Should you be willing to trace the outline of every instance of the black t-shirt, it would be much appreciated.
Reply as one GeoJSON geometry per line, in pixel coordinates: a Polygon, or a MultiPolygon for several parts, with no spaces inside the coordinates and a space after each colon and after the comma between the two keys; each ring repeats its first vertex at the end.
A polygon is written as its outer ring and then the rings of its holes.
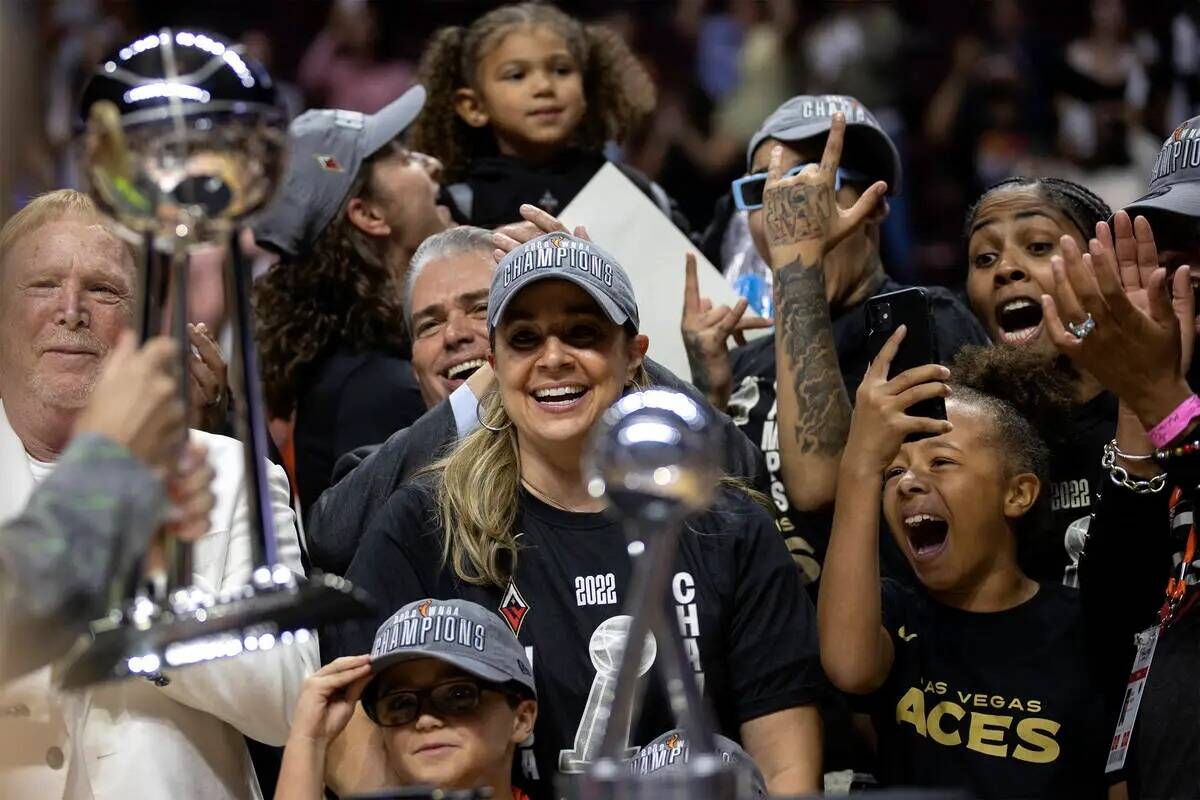
{"type": "Polygon", "coordinates": [[[881,689],[859,701],[871,711],[879,738],[879,780],[890,785],[967,788],[982,798],[1102,798],[1105,794],[1104,766],[1111,731],[1106,729],[1104,707],[1091,672],[1088,646],[1077,591],[1052,583],[1042,584],[1034,597],[1011,610],[987,614],[962,611],[937,603],[923,589],[884,579],[882,600],[883,622],[896,651],[892,670],[881,689]]]}
{"type": "Polygon", "coordinates": [[[1159,639],[1147,680],[1131,749],[1126,764],[1135,766],[1131,770],[1131,798],[1200,798],[1200,692],[1197,688],[1197,678],[1200,674],[1200,609],[1194,609],[1173,624],[1159,639]]]}
{"type": "MultiPolygon", "coordinates": [[[[615,684],[614,640],[622,636],[631,569],[624,530],[605,514],[570,513],[553,508],[522,491],[516,525],[520,549],[515,576],[506,590],[465,585],[443,564],[441,534],[433,521],[435,507],[430,486],[411,484],[397,491],[373,521],[346,577],[373,595],[379,606],[376,618],[339,625],[324,657],[369,652],[377,626],[399,606],[424,597],[470,599],[504,616],[530,654],[539,696],[539,712],[532,749],[518,754],[519,781],[535,798],[548,797],[555,772],[578,772],[599,752],[599,735],[593,730],[597,709],[615,684]]],[[[714,510],[692,518],[682,535],[671,582],[672,616],[678,618],[686,654],[714,708],[720,731],[736,740],[740,723],[763,715],[816,701],[825,687],[818,656],[814,612],[768,512],[744,498],[727,492],[714,510]]],[[[644,744],[675,724],[659,682],[649,679],[640,721],[631,733],[630,746],[644,744]]]]}
{"type": "MultiPolygon", "coordinates": [[[[791,509],[782,478],[776,398],[776,358],[773,336],[764,336],[734,350],[731,355],[735,388],[728,405],[728,414],[765,456],[771,480],[770,495],[780,514],[779,522],[794,557],[808,583],[818,580],[828,543],[832,523],[828,514],[800,514],[791,509]]],[[[940,287],[924,287],[929,294],[939,355],[943,363],[948,363],[963,345],[989,345],[987,335],[967,308],[950,291],[940,287]]],[[[840,368],[851,402],[871,360],[864,303],[844,311],[831,321],[840,368]]],[[[902,555],[888,537],[881,537],[886,574],[907,569],[902,555]]],[[[906,287],[886,277],[874,294],[897,291],[906,287]]]]}
{"type": "Polygon", "coordinates": [[[1115,437],[1118,401],[1111,393],[1103,392],[1073,410],[1064,435],[1060,440],[1049,442],[1051,453],[1050,478],[1050,531],[1022,539],[1019,552],[1021,567],[1028,576],[1038,581],[1052,581],[1078,588],[1078,562],[1086,540],[1090,516],[1106,474],[1100,463],[1104,446],[1115,437]]]}
{"type": "Polygon", "coordinates": [[[339,347],[315,362],[305,371],[297,404],[294,437],[297,489],[307,522],[307,510],[330,484],[335,463],[344,454],[363,445],[380,443],[397,431],[406,427],[424,414],[426,410],[411,364],[403,354],[380,350],[355,351],[347,347],[339,347]]]}
{"type": "MultiPolygon", "coordinates": [[[[482,227],[493,228],[522,220],[519,209],[522,203],[533,204],[556,216],[566,207],[608,161],[604,154],[578,150],[568,150],[547,163],[534,163],[514,156],[502,155],[483,156],[472,159],[460,181],[447,187],[447,191],[453,200],[455,215],[461,221],[482,227]]],[[[613,164],[659,207],[682,232],[689,233],[690,227],[675,203],[660,187],[636,169],[623,164],[613,164]]]]}

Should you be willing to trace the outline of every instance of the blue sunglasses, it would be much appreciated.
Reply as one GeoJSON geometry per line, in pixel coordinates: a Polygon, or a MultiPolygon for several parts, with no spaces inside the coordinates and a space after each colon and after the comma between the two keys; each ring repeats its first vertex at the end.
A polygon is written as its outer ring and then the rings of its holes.
{"type": "MultiPolygon", "coordinates": [[[[738,178],[731,183],[732,196],[737,210],[754,210],[762,208],[767,172],[760,172],[738,178]]],[[[869,176],[844,168],[838,168],[835,175],[834,191],[841,189],[843,183],[859,184],[871,182],[869,176]]],[[[809,165],[800,164],[787,171],[785,177],[796,175],[809,165]]]]}

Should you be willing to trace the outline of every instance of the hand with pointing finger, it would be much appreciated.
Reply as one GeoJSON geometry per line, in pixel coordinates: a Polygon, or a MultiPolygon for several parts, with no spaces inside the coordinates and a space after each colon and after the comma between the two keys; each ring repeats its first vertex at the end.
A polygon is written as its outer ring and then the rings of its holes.
{"type": "Polygon", "coordinates": [[[797,261],[807,267],[816,266],[827,253],[863,222],[882,198],[887,188],[886,182],[878,181],[865,191],[850,209],[844,210],[837,205],[835,194],[836,175],[841,159],[846,127],[845,115],[839,113],[834,116],[820,164],[808,164],[797,175],[785,176],[782,166],[783,149],[778,145],[772,148],[763,198],[765,230],[769,247],[771,268],[778,270],[797,261]]]}
{"type": "Polygon", "coordinates": [[[728,342],[731,335],[739,346],[745,343],[745,330],[771,327],[772,320],[745,314],[748,304],[746,298],[739,299],[732,308],[723,305],[714,309],[710,300],[700,296],[695,255],[689,252],[686,256],[684,302],[681,329],[694,384],[717,409],[725,409],[732,391],[733,377],[728,342]]]}

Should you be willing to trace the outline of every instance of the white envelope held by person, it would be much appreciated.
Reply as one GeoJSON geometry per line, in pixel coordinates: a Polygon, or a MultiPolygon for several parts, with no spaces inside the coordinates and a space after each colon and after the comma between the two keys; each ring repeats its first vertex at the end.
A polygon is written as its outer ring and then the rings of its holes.
{"type": "MultiPolygon", "coordinates": [[[[651,200],[612,163],[603,166],[558,217],[571,231],[579,224],[586,228],[590,239],[616,259],[630,277],[638,302],[642,332],[650,338],[649,356],[689,381],[691,375],[680,329],[683,304],[686,253],[695,252],[701,297],[708,297],[715,306],[734,304],[740,297],[725,278],[651,200]]],[[[758,329],[745,332],[748,339],[768,332],[758,329]]]]}

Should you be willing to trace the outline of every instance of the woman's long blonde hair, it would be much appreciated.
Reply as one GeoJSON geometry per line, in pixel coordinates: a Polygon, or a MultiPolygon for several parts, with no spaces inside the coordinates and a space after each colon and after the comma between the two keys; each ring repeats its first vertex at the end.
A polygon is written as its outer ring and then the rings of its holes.
{"type": "MultiPolygon", "coordinates": [[[[443,536],[443,558],[459,579],[469,584],[505,588],[515,570],[518,552],[514,531],[517,516],[520,485],[520,457],[516,432],[502,404],[498,391],[492,391],[481,401],[478,412],[482,425],[463,439],[454,450],[422,471],[437,476],[436,500],[438,520],[443,536]]],[[[632,381],[634,390],[650,385],[644,367],[639,366],[632,381]]]]}

